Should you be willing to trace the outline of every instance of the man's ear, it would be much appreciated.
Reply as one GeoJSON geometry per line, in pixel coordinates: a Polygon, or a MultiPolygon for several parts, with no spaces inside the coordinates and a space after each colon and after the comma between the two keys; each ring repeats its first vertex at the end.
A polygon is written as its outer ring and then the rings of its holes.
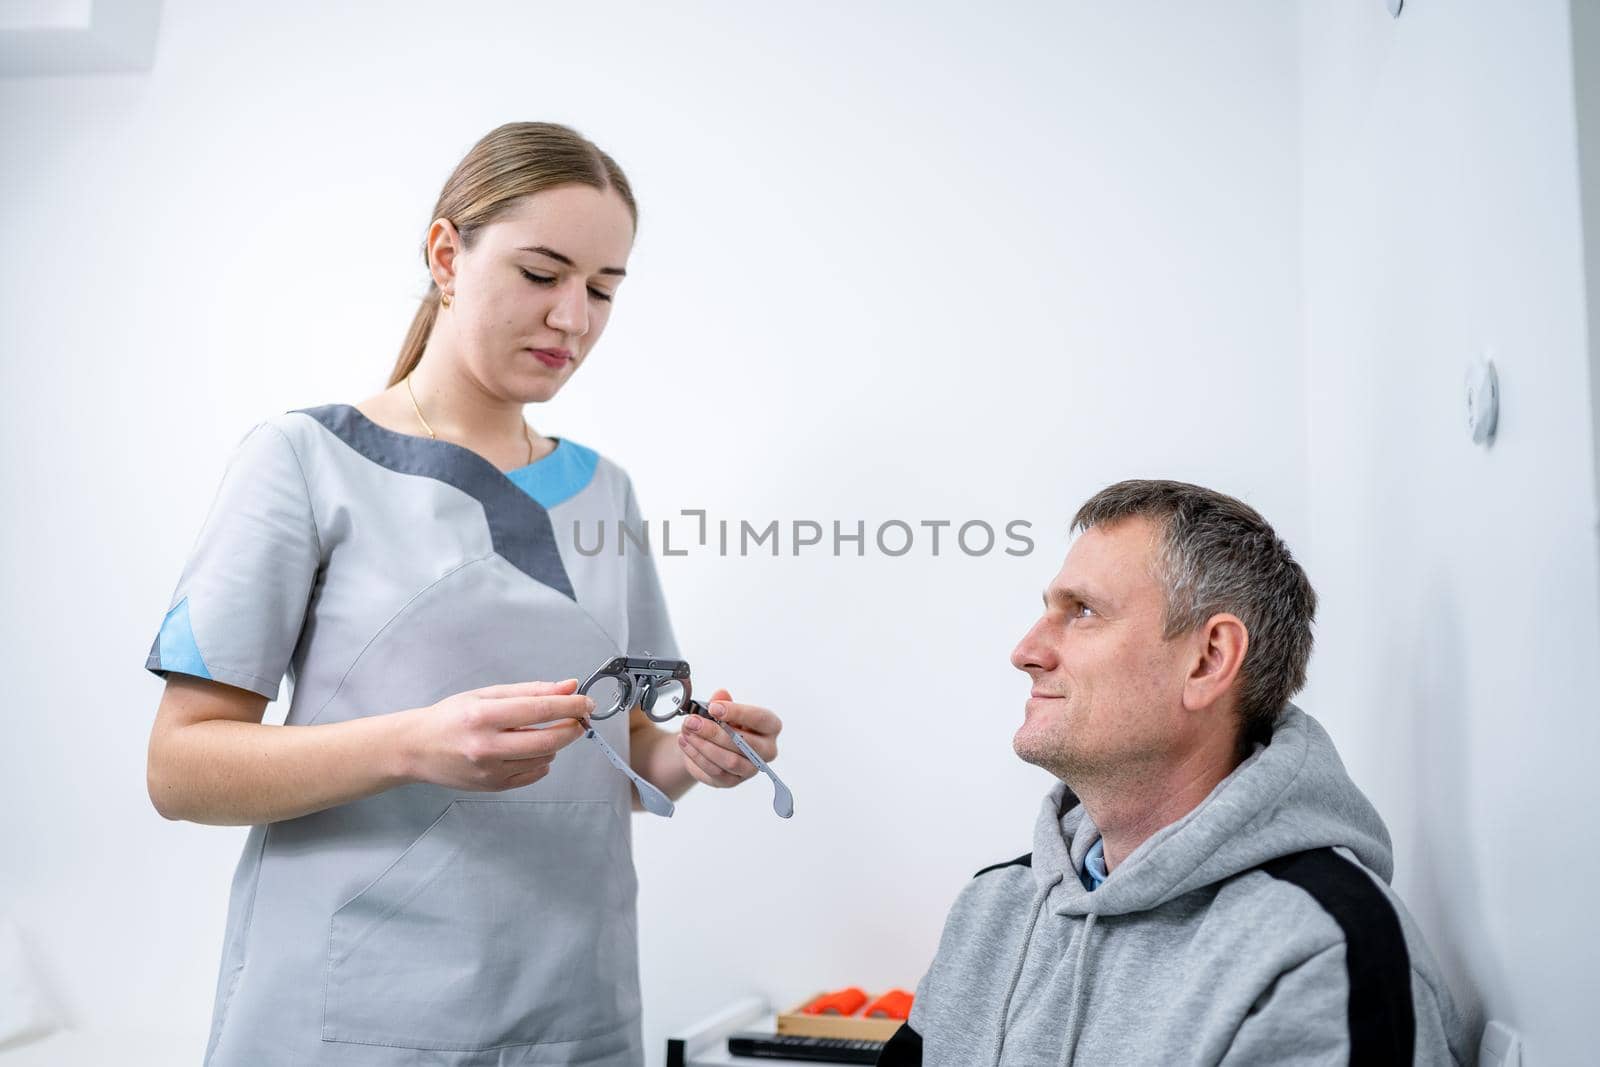
{"type": "Polygon", "coordinates": [[[1185,710],[1199,711],[1213,706],[1233,692],[1248,649],[1249,640],[1248,631],[1240,619],[1229,613],[1219,613],[1206,621],[1193,636],[1195,655],[1182,692],[1185,710]]]}

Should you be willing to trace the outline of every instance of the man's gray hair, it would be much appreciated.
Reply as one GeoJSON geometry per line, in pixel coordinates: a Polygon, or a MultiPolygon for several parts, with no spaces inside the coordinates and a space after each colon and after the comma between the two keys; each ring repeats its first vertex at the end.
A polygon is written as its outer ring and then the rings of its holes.
{"type": "Polygon", "coordinates": [[[1309,580],[1282,540],[1257,511],[1233,497],[1195,485],[1167,480],[1127,480],[1108,487],[1089,499],[1073,517],[1074,532],[1138,517],[1148,518],[1161,530],[1155,577],[1165,587],[1165,639],[1192,632],[1218,613],[1231,613],[1244,622],[1249,644],[1240,674],[1241,752],[1248,752],[1254,741],[1266,741],[1278,716],[1291,697],[1303,687],[1313,642],[1312,627],[1317,599],[1309,580]]]}

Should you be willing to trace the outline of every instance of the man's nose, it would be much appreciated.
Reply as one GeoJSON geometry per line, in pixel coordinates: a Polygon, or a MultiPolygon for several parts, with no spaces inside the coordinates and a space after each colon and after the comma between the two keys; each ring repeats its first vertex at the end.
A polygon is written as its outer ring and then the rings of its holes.
{"type": "Polygon", "coordinates": [[[1048,671],[1054,669],[1055,659],[1053,646],[1045,637],[1045,620],[1041,619],[1031,627],[1014,649],[1010,658],[1011,664],[1018,669],[1031,674],[1036,670],[1048,671]]]}
{"type": "Polygon", "coordinates": [[[547,323],[550,327],[570,336],[583,336],[588,330],[588,295],[585,287],[581,285],[564,287],[559,293],[556,301],[547,315],[547,323]]]}

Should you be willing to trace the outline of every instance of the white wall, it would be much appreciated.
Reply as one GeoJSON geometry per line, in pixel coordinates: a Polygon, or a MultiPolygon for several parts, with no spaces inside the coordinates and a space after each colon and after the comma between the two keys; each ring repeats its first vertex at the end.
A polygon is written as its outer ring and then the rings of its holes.
{"type": "Polygon", "coordinates": [[[365,396],[381,386],[424,281],[417,249],[440,184],[470,142],[503,120],[570,121],[620,158],[640,194],[644,220],[623,299],[596,360],[534,425],[599,447],[629,468],[651,514],[701,507],[730,520],[1030,519],[1033,556],[728,559],[702,554],[662,562],[681,641],[700,681],[776,708],[788,722],[780,767],[798,796],[792,823],[771,815],[763,785],[690,797],[672,822],[637,822],[647,1033],[652,1041],[750,988],[787,1002],[821,986],[913,984],[931,954],[946,907],[973,869],[1025,851],[1043,777],[1008,748],[1027,687],[1005,661],[1060,558],[1067,515],[1094,489],[1125,475],[1182,476],[1247,497],[1305,554],[1327,602],[1312,697],[1395,828],[1407,887],[1461,979],[1554,1036],[1579,993],[1548,974],[1581,880],[1519,888],[1542,908],[1513,909],[1507,845],[1592,872],[1593,856],[1561,852],[1579,825],[1541,819],[1593,749],[1580,665],[1594,662],[1593,498],[1564,458],[1580,444],[1578,251],[1560,4],[1506,27],[1480,11],[1454,27],[1422,0],[1399,23],[1267,0],[1195,4],[678,4],[440,5],[218,5],[169,2],[149,74],[0,80],[0,211],[9,253],[0,269],[3,641],[11,685],[0,778],[12,817],[0,823],[0,895],[73,1022],[89,1028],[147,1028],[187,1063],[202,1048],[238,831],[163,823],[144,800],[143,749],[160,685],[141,664],[232,443],[266,413],[365,396]],[[1468,449],[1454,411],[1458,365],[1481,340],[1500,344],[1510,411],[1494,452],[1468,449]],[[1335,164],[1362,172],[1396,156],[1408,165],[1377,223],[1335,164]],[[626,396],[687,418],[682,432],[616,417],[626,396]],[[1474,47],[1515,74],[1476,81],[1474,47]],[[1488,158],[1483,174],[1462,175],[1461,144],[1488,158]],[[1512,500],[1534,509],[1535,522],[1508,520],[1512,500]]]}
{"type": "MultiPolygon", "coordinates": [[[[1378,4],[1307,1],[1301,5],[1303,230],[1302,267],[1309,498],[1307,564],[1323,597],[1308,703],[1322,712],[1354,773],[1388,819],[1397,845],[1398,886],[1427,930],[1459,998],[1522,1032],[1528,1064],[1592,1063],[1597,922],[1590,890],[1600,873],[1593,813],[1600,799],[1592,764],[1600,745],[1595,682],[1600,653],[1593,428],[1574,114],[1573,44],[1567,3],[1409,2],[1397,21],[1378,4]],[[1461,386],[1468,364],[1488,350],[1499,368],[1503,408],[1498,439],[1488,451],[1471,444],[1461,386]]],[[[1600,66],[1592,38],[1583,62],[1600,66]]]]}

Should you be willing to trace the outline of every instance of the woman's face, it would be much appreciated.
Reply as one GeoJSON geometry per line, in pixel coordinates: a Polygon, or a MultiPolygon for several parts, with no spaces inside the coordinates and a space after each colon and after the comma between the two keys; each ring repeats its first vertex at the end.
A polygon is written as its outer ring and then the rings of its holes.
{"type": "MultiPolygon", "coordinates": [[[[446,320],[465,370],[490,394],[523,403],[544,401],[553,397],[586,357],[603,332],[633,243],[633,218],[619,194],[574,183],[523,197],[504,215],[478,232],[471,250],[451,257],[454,279],[444,276],[445,287],[454,293],[450,308],[439,308],[441,325],[446,320]]],[[[435,243],[435,263],[443,267],[440,254],[455,241],[435,243]]],[[[447,236],[436,222],[435,237],[447,236]]]]}

